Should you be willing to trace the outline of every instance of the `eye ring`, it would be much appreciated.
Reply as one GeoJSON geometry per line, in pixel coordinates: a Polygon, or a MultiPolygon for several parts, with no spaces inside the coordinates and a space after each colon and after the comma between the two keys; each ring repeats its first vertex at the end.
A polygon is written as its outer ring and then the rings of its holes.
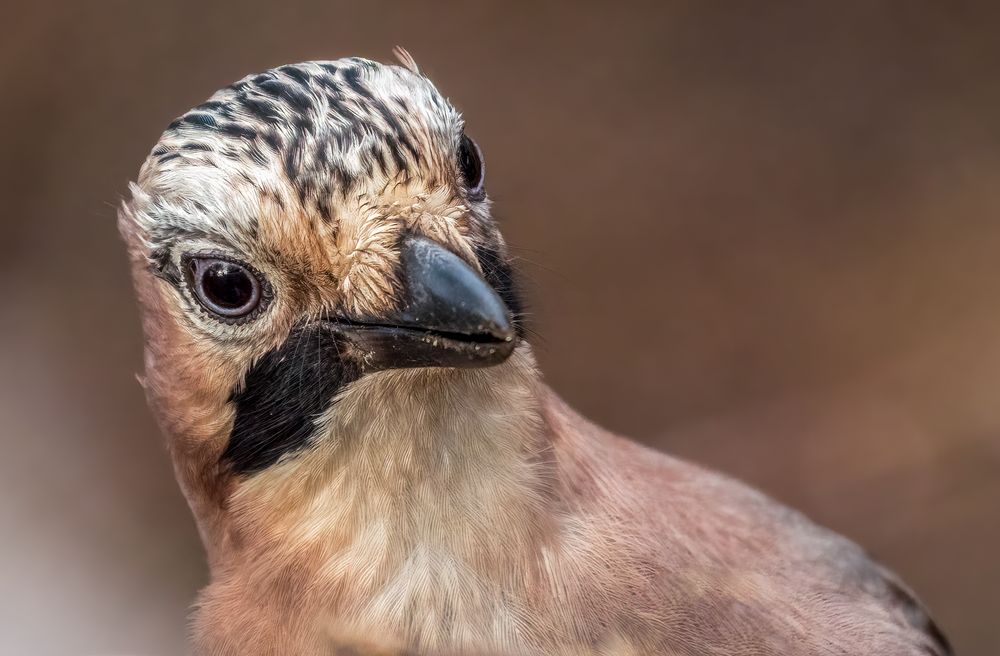
{"type": "Polygon", "coordinates": [[[189,289],[196,302],[216,318],[226,323],[242,323],[259,314],[271,299],[270,287],[259,272],[249,265],[217,254],[197,254],[184,257],[182,263],[189,289]]]}
{"type": "Polygon", "coordinates": [[[456,155],[456,161],[459,173],[470,198],[477,200],[485,196],[484,184],[485,180],[485,166],[481,151],[475,141],[463,133],[461,136],[456,155]]]}

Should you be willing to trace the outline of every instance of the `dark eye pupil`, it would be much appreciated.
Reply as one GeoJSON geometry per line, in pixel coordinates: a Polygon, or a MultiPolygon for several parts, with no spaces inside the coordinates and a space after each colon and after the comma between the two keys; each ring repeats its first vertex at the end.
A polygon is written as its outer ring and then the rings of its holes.
{"type": "Polygon", "coordinates": [[[218,305],[228,309],[237,309],[243,307],[251,301],[254,293],[254,285],[248,274],[242,269],[228,262],[215,262],[206,269],[202,278],[202,285],[208,298],[218,305]]]}
{"type": "Polygon", "coordinates": [[[241,317],[248,314],[259,304],[261,297],[260,284],[254,275],[245,267],[235,263],[219,259],[194,257],[189,264],[191,279],[197,299],[208,309],[217,314],[228,317],[241,317]]]}
{"type": "Polygon", "coordinates": [[[469,190],[475,193],[481,191],[483,179],[483,167],[478,148],[472,140],[467,136],[463,134],[461,140],[458,151],[458,166],[465,183],[469,190]]]}

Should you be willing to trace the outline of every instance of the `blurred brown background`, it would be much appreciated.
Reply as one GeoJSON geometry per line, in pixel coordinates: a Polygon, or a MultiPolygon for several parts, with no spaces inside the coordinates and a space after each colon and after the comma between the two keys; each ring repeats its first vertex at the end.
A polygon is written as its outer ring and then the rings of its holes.
{"type": "Polygon", "coordinates": [[[181,654],[187,606],[206,577],[199,543],[133,373],[140,367],[141,337],[112,207],[166,123],[245,73],[292,61],[358,54],[387,61],[392,46],[401,43],[463,112],[488,158],[488,186],[529,281],[540,357],[551,384],[594,420],[670,451],[730,471],[859,541],[898,571],[920,592],[963,656],[1000,654],[1000,82],[1000,12],[968,4],[923,2],[783,3],[362,3],[283,2],[69,2],[7,9],[0,48],[0,187],[0,531],[0,654],[181,654]]]}

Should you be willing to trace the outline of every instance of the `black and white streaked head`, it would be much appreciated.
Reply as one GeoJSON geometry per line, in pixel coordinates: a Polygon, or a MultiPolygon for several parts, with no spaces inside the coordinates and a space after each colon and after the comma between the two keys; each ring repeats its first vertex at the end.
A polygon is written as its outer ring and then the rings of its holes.
{"type": "MultiPolygon", "coordinates": [[[[403,54],[401,67],[356,58],[284,66],[239,80],[171,123],[153,149],[120,212],[120,228],[129,245],[147,338],[145,386],[171,445],[178,471],[196,511],[206,513],[231,487],[280,465],[289,467],[319,445],[343,442],[347,417],[337,408],[385,407],[437,389],[437,402],[457,413],[463,408],[462,390],[496,390],[530,362],[519,337],[520,306],[503,240],[491,216],[481,151],[466,133],[463,118],[403,54]]],[[[410,429],[379,425],[402,442],[410,429]]],[[[435,409],[417,407],[414,411],[433,418],[435,409]]]]}

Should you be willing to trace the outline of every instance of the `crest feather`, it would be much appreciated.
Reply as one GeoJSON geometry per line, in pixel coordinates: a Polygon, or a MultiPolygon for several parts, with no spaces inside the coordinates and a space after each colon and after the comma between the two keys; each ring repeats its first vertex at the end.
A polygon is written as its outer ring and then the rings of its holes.
{"type": "Polygon", "coordinates": [[[420,74],[419,69],[412,55],[404,48],[398,45],[393,48],[393,53],[399,63],[415,74],[420,74]]]}

